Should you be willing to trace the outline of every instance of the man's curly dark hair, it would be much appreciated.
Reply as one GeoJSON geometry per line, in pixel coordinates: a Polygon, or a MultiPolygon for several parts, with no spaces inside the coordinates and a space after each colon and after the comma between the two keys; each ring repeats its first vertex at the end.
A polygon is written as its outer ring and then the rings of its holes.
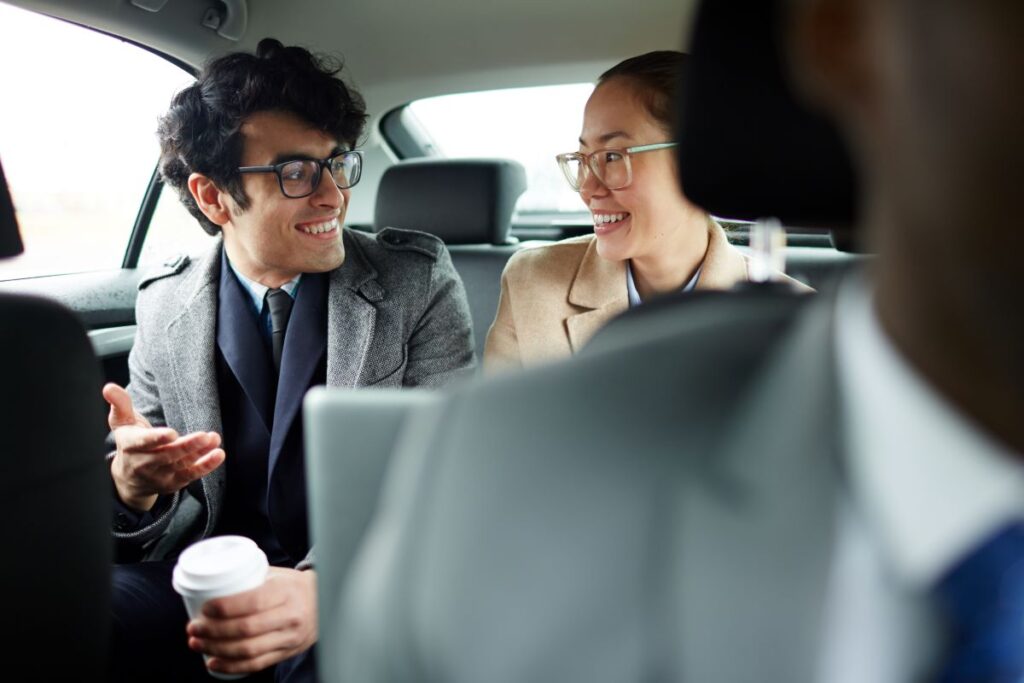
{"type": "Polygon", "coordinates": [[[300,47],[285,47],[276,39],[265,38],[259,43],[255,54],[234,53],[213,60],[204,67],[196,83],[176,94],[167,113],[159,121],[158,131],[161,147],[160,171],[165,183],[176,189],[183,203],[208,234],[215,235],[221,230],[201,212],[187,186],[188,176],[194,172],[204,174],[229,193],[242,210],[250,206],[237,169],[240,164],[243,143],[240,128],[247,117],[260,111],[279,111],[293,113],[312,126],[351,148],[357,144],[367,119],[364,101],[360,94],[336,76],[343,67],[338,60],[322,55],[315,55],[300,47]]]}

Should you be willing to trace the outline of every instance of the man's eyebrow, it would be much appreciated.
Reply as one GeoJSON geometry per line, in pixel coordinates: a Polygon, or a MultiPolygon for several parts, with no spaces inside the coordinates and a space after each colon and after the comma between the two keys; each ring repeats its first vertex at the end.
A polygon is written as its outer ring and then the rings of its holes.
{"type": "MultiPolygon", "coordinates": [[[[291,161],[304,160],[318,160],[320,159],[305,152],[292,151],[278,153],[268,165],[275,165],[291,161]]],[[[327,156],[328,158],[344,152],[346,150],[336,145],[331,152],[327,156]]]]}
{"type": "MultiPolygon", "coordinates": [[[[628,139],[632,139],[631,135],[624,131],[611,131],[613,132],[605,133],[597,138],[597,142],[600,144],[605,144],[611,140],[620,137],[628,139]]],[[[587,145],[585,141],[580,137],[579,142],[581,146],[586,147],[587,145]]]]}

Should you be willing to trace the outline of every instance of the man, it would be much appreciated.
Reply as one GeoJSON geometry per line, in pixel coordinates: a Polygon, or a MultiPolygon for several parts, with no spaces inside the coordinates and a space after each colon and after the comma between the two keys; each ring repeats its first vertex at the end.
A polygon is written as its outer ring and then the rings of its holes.
{"type": "Polygon", "coordinates": [[[304,393],[312,385],[363,387],[441,386],[470,370],[473,344],[465,293],[440,240],[424,234],[392,230],[373,235],[342,229],[351,188],[359,179],[362,158],[354,150],[366,118],[362,98],[336,76],[340,68],[303,50],[268,39],[259,44],[256,55],[232,54],[211,62],[194,85],[177,94],[160,124],[161,172],[205,230],[223,237],[198,263],[182,259],[142,281],[137,306],[138,333],[129,360],[131,379],[127,391],[110,383],[102,393],[111,406],[109,422],[116,448],[109,463],[115,496],[115,533],[120,561],[114,572],[114,675],[132,680],[207,678],[198,651],[208,655],[209,670],[236,674],[276,668],[278,680],[290,673],[312,676],[311,658],[303,657],[316,640],[315,572],[307,525],[300,408],[304,393]],[[207,603],[202,616],[190,622],[169,581],[175,557],[200,537],[239,533],[255,540],[274,565],[263,588],[207,603]]]}
{"type": "MultiPolygon", "coordinates": [[[[1023,231],[1006,225],[1024,185],[1024,3],[1001,0],[791,0],[780,27],[801,90],[836,120],[854,152],[863,183],[860,227],[878,257],[870,270],[813,301],[779,307],[755,300],[688,302],[677,311],[681,323],[626,344],[601,342],[569,364],[462,392],[433,412],[418,415],[426,446],[399,453],[385,502],[349,585],[342,652],[346,680],[379,681],[921,681],[1019,681],[1024,679],[1024,354],[1023,231]]],[[[637,318],[635,329],[652,330],[649,316],[637,318]]]]}

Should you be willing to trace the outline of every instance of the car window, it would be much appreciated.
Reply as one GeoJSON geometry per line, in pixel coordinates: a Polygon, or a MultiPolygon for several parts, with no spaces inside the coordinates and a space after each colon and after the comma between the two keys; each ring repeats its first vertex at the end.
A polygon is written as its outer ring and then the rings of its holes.
{"type": "Polygon", "coordinates": [[[176,257],[181,254],[198,255],[204,251],[213,243],[214,237],[210,236],[201,228],[198,222],[185,208],[174,189],[164,186],[150,224],[139,260],[139,267],[158,265],[176,257]]]}
{"type": "Polygon", "coordinates": [[[0,4],[0,87],[4,93],[4,103],[0,110],[0,156],[10,185],[25,246],[25,254],[0,264],[0,280],[24,277],[121,267],[130,233],[158,157],[158,145],[155,133],[158,117],[166,108],[173,93],[193,80],[190,74],[169,61],[124,41],[68,23],[0,4]]]}
{"type": "Polygon", "coordinates": [[[527,172],[528,188],[516,205],[519,217],[541,214],[582,214],[586,211],[578,195],[568,187],[554,159],[555,154],[577,150],[585,103],[593,90],[593,83],[509,89],[450,95],[413,101],[405,110],[403,118],[406,126],[419,132],[423,153],[449,157],[487,158],[494,157],[511,158],[523,164],[527,172]]]}

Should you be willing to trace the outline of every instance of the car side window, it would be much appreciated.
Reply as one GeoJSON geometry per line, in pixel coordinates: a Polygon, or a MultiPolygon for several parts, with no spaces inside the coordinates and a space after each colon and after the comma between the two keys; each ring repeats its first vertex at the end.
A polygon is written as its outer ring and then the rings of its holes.
{"type": "MultiPolygon", "coordinates": [[[[517,203],[517,216],[541,215],[550,220],[585,214],[587,221],[590,216],[577,194],[569,189],[555,161],[556,153],[577,151],[584,107],[594,87],[590,82],[561,85],[462,93],[417,100],[409,103],[404,118],[398,120],[407,135],[427,142],[421,150],[406,149],[407,156],[430,155],[445,157],[484,158],[494,157],[514,159],[524,165],[528,178],[528,188],[517,203]]],[[[383,132],[393,146],[396,141],[387,134],[395,129],[384,128],[383,132]]]]}
{"type": "MultiPolygon", "coordinates": [[[[0,154],[11,189],[25,247],[24,255],[0,263],[0,280],[119,268],[124,258],[129,237],[158,157],[157,119],[166,109],[174,93],[194,80],[180,67],[133,44],[75,25],[0,3],[0,88],[4,94],[0,115],[0,154]]],[[[176,199],[170,191],[163,202],[176,199]]]]}
{"type": "Polygon", "coordinates": [[[142,268],[161,264],[181,254],[196,256],[207,250],[215,238],[207,234],[184,206],[173,188],[164,185],[144,242],[138,265],[142,268]]]}

